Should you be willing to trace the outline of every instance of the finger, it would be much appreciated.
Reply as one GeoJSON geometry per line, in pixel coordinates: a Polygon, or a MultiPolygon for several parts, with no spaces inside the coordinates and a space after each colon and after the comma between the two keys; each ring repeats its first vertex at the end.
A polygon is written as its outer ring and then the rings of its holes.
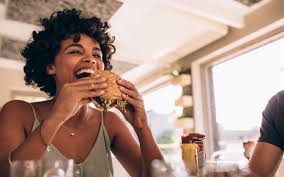
{"type": "Polygon", "coordinates": [[[126,80],[120,79],[119,81],[118,79],[118,83],[117,81],[118,85],[122,86],[131,90],[133,90],[137,92],[137,90],[135,86],[135,85],[130,82],[126,80]]]}
{"type": "Polygon", "coordinates": [[[104,83],[108,80],[105,78],[98,78],[100,79],[88,78],[90,79],[79,80],[69,84],[72,86],[76,86],[78,85],[89,84],[87,83],[92,84],[90,83],[95,84],[104,83]]]}
{"type": "Polygon", "coordinates": [[[139,94],[140,93],[138,93],[135,91],[128,89],[124,88],[126,87],[121,87],[121,85],[119,88],[123,94],[127,95],[135,99],[139,99],[140,101],[141,98],[139,94]]]}
{"type": "Polygon", "coordinates": [[[79,93],[81,98],[83,99],[83,98],[98,97],[104,94],[106,92],[103,90],[89,91],[90,90],[86,91],[82,91],[79,93]]]}
{"type": "Polygon", "coordinates": [[[81,91],[88,90],[93,91],[105,89],[107,88],[107,83],[97,83],[95,84],[91,83],[87,83],[87,84],[76,86],[77,91],[81,91]]]}
{"type": "Polygon", "coordinates": [[[78,84],[91,83],[102,83],[107,81],[107,79],[105,78],[97,78],[99,79],[94,78],[91,78],[83,80],[79,80],[76,82],[74,82],[78,84]]]}
{"type": "Polygon", "coordinates": [[[141,100],[138,101],[124,94],[122,94],[122,98],[128,103],[135,107],[140,108],[144,107],[143,106],[143,102],[139,101],[141,100]]]}

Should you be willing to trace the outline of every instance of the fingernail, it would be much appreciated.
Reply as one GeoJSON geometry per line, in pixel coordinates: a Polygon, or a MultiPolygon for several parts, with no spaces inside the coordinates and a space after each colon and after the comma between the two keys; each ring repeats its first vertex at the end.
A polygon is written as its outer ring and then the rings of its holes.
{"type": "Polygon", "coordinates": [[[105,83],[104,82],[103,87],[106,87],[108,85],[105,83]]]}
{"type": "Polygon", "coordinates": [[[105,91],[104,90],[100,90],[100,93],[105,93],[105,91]]]}
{"type": "Polygon", "coordinates": [[[122,81],[123,80],[118,80],[118,83],[121,83],[122,81]]]}

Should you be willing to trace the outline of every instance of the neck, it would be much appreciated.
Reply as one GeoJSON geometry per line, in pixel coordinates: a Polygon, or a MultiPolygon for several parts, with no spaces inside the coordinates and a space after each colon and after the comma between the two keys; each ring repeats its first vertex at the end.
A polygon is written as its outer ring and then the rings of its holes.
{"type": "MultiPolygon", "coordinates": [[[[67,120],[64,124],[65,126],[77,128],[82,128],[86,127],[89,123],[92,117],[90,113],[91,113],[91,110],[88,105],[85,105],[78,110],[76,114],[67,120]]],[[[50,100],[51,106],[55,102],[56,98],[52,98],[54,99],[50,100]]]]}
{"type": "Polygon", "coordinates": [[[69,127],[79,128],[83,128],[86,127],[91,119],[92,116],[90,116],[90,110],[88,106],[86,105],[84,106],[78,110],[78,112],[73,116],[65,122],[65,125],[69,127]]]}

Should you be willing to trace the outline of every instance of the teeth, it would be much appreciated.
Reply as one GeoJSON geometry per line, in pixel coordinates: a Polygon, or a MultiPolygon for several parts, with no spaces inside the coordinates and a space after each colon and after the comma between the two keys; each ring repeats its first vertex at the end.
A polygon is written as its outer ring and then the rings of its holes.
{"type": "Polygon", "coordinates": [[[88,73],[93,74],[96,72],[94,70],[90,69],[80,69],[77,73],[76,71],[76,75],[79,75],[83,73],[88,73]]]}

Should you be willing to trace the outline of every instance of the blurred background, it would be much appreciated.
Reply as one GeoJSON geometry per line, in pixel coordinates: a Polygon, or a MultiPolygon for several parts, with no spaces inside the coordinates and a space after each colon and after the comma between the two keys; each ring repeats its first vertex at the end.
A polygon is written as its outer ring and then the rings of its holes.
{"type": "MultiPolygon", "coordinates": [[[[38,29],[38,18],[49,16],[52,12],[65,8],[78,8],[88,15],[96,15],[109,22],[111,26],[111,32],[116,38],[115,44],[118,52],[112,58],[113,70],[124,78],[134,83],[143,95],[151,129],[160,148],[165,151],[174,147],[180,143],[180,137],[183,133],[198,132],[206,134],[206,151],[208,159],[229,161],[248,162],[244,155],[244,143],[256,141],[259,135],[259,130],[262,117],[262,112],[271,96],[284,89],[284,62],[283,58],[284,40],[284,0],[201,0],[197,1],[181,0],[66,0],[0,0],[0,78],[1,82],[0,93],[0,107],[9,100],[20,99],[31,102],[46,99],[46,95],[33,88],[25,86],[23,78],[23,60],[19,53],[30,38],[32,31],[38,29]]],[[[128,176],[116,160],[116,176],[128,176]]],[[[284,171],[281,163],[278,176],[284,171]]]]}

